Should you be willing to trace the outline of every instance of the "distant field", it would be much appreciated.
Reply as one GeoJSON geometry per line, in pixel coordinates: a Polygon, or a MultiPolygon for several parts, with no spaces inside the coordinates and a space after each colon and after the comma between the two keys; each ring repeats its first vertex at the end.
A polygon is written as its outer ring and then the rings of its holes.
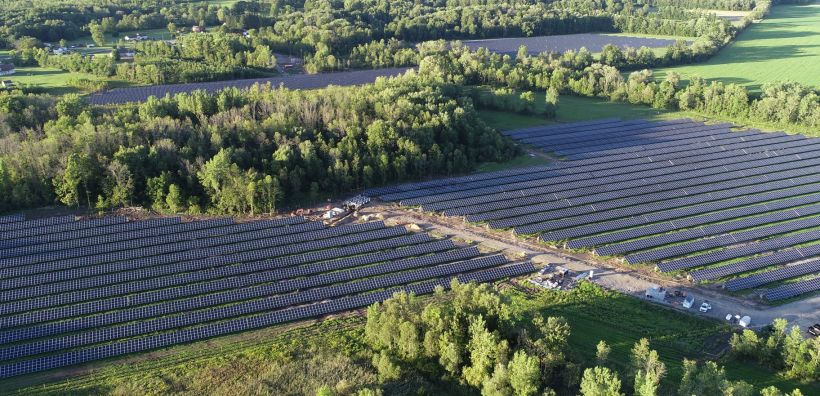
{"type": "Polygon", "coordinates": [[[46,89],[49,93],[56,94],[61,94],[77,92],[78,90],[67,86],[68,81],[75,79],[104,80],[107,79],[84,73],[74,73],[52,68],[34,67],[19,67],[14,75],[2,77],[3,81],[7,79],[14,82],[18,85],[31,85],[46,89]]]}
{"type": "Polygon", "coordinates": [[[708,79],[717,79],[730,83],[737,83],[757,91],[765,82],[791,80],[816,87],[820,85],[820,4],[802,6],[794,6],[790,5],[774,6],[770,15],[761,22],[750,27],[738,36],[737,40],[708,61],[700,64],[661,69],[656,71],[656,76],[661,77],[671,70],[681,73],[685,79],[695,74],[708,79]]]}
{"type": "Polygon", "coordinates": [[[521,45],[525,45],[530,53],[551,52],[563,52],[569,50],[575,50],[585,47],[591,52],[600,52],[605,45],[612,44],[623,48],[627,47],[638,48],[642,46],[653,48],[666,47],[674,43],[677,38],[662,38],[646,36],[625,35],[621,34],[615,35],[591,33],[529,37],[503,38],[480,40],[466,40],[461,42],[473,50],[482,47],[494,52],[508,54],[515,54],[521,45]]]}

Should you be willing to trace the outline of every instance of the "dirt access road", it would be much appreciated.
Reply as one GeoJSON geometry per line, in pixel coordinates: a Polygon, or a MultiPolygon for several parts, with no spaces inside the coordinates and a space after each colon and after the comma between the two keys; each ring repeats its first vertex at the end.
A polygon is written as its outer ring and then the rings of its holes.
{"type": "Polygon", "coordinates": [[[676,289],[695,296],[696,302],[692,309],[686,309],[679,305],[660,303],[695,315],[701,315],[724,321],[727,314],[749,315],[752,319],[751,327],[756,328],[768,325],[776,318],[784,318],[803,329],[815,323],[820,323],[820,296],[793,302],[778,306],[765,306],[746,299],[733,297],[714,290],[694,286],[690,283],[676,283],[667,279],[653,276],[654,272],[650,270],[643,271],[621,268],[596,261],[589,257],[581,256],[550,248],[542,244],[516,237],[509,232],[498,231],[465,222],[459,218],[450,218],[388,204],[374,202],[362,211],[362,215],[380,213],[388,224],[415,224],[426,231],[446,235],[454,238],[478,243],[486,249],[500,251],[517,261],[529,260],[541,266],[551,263],[561,265],[576,271],[594,270],[594,282],[603,287],[644,299],[645,290],[650,287],[659,285],[676,289]],[[708,300],[714,308],[708,314],[700,313],[697,309],[704,300],[708,300]]]}

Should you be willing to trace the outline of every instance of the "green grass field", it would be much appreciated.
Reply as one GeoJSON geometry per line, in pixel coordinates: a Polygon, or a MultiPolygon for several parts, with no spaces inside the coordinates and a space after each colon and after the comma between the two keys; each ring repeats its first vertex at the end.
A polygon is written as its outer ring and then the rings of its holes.
{"type": "Polygon", "coordinates": [[[52,68],[34,67],[19,67],[14,75],[3,77],[2,80],[10,80],[19,86],[26,85],[34,86],[45,89],[49,93],[58,95],[78,92],[80,91],[67,85],[68,81],[76,79],[87,79],[97,81],[108,79],[84,73],[74,73],[52,68]]]}
{"type": "Polygon", "coordinates": [[[700,64],[660,69],[656,71],[656,76],[661,77],[670,70],[678,71],[685,79],[695,74],[708,79],[717,79],[729,83],[738,83],[756,91],[766,82],[790,80],[816,87],[820,86],[820,4],[802,6],[786,5],[774,6],[769,16],[760,23],[752,25],[739,35],[734,43],[729,45],[708,61],[700,64]]]}

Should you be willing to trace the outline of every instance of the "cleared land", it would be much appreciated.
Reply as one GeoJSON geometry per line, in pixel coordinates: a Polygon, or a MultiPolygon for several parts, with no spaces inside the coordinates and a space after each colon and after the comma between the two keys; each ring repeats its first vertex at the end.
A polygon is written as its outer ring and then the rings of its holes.
{"type": "Polygon", "coordinates": [[[623,256],[630,264],[653,263],[664,272],[688,271],[691,278],[701,283],[731,278],[730,290],[753,290],[769,301],[779,301],[820,290],[820,215],[820,175],[817,170],[820,140],[780,133],[731,132],[731,124],[707,125],[686,120],[673,120],[661,122],[600,120],[575,124],[530,128],[505,132],[514,139],[569,159],[562,163],[375,189],[370,195],[450,216],[465,216],[467,221],[486,223],[497,229],[512,229],[518,234],[538,234],[541,241],[564,244],[573,249],[593,249],[600,256],[623,256]],[[752,273],[754,279],[739,276],[752,273]]]}
{"type": "Polygon", "coordinates": [[[485,48],[493,52],[515,55],[518,51],[519,47],[523,45],[527,47],[528,51],[533,54],[544,52],[564,52],[568,50],[577,50],[584,47],[591,52],[600,52],[605,45],[612,44],[624,48],[628,47],[637,48],[644,46],[652,48],[666,47],[675,43],[675,39],[648,37],[635,37],[624,35],[615,35],[590,33],[580,34],[493,39],[461,41],[470,49],[485,48]]]}
{"type": "Polygon", "coordinates": [[[696,75],[709,79],[716,79],[729,83],[736,83],[757,91],[765,82],[792,80],[811,86],[820,86],[820,20],[820,4],[802,6],[780,5],[773,7],[770,15],[761,22],[751,26],[739,35],[735,41],[705,63],[656,70],[656,75],[661,77],[671,70],[681,73],[684,78],[696,75]]]}

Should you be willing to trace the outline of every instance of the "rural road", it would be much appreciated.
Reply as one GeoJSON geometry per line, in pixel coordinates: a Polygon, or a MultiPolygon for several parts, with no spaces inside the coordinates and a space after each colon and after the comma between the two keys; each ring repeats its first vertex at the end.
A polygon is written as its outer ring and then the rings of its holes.
{"type": "Polygon", "coordinates": [[[401,224],[415,224],[427,231],[436,231],[446,235],[476,242],[492,249],[502,251],[512,257],[526,258],[537,264],[554,263],[578,271],[594,270],[594,282],[603,287],[644,299],[645,289],[659,284],[691,294],[697,299],[692,309],[685,309],[681,306],[665,303],[658,303],[695,315],[708,317],[724,321],[727,314],[749,316],[753,319],[750,327],[757,328],[769,325],[775,318],[783,318],[803,329],[815,323],[820,323],[820,296],[801,300],[778,306],[761,306],[750,301],[702,288],[673,284],[663,284],[668,280],[660,279],[656,281],[647,278],[645,274],[604,267],[577,257],[565,254],[542,245],[520,240],[505,233],[466,223],[458,218],[439,217],[428,213],[412,211],[386,204],[369,206],[364,213],[382,213],[385,217],[385,221],[401,224]],[[714,308],[706,314],[700,313],[697,309],[704,300],[709,300],[714,308]]]}

